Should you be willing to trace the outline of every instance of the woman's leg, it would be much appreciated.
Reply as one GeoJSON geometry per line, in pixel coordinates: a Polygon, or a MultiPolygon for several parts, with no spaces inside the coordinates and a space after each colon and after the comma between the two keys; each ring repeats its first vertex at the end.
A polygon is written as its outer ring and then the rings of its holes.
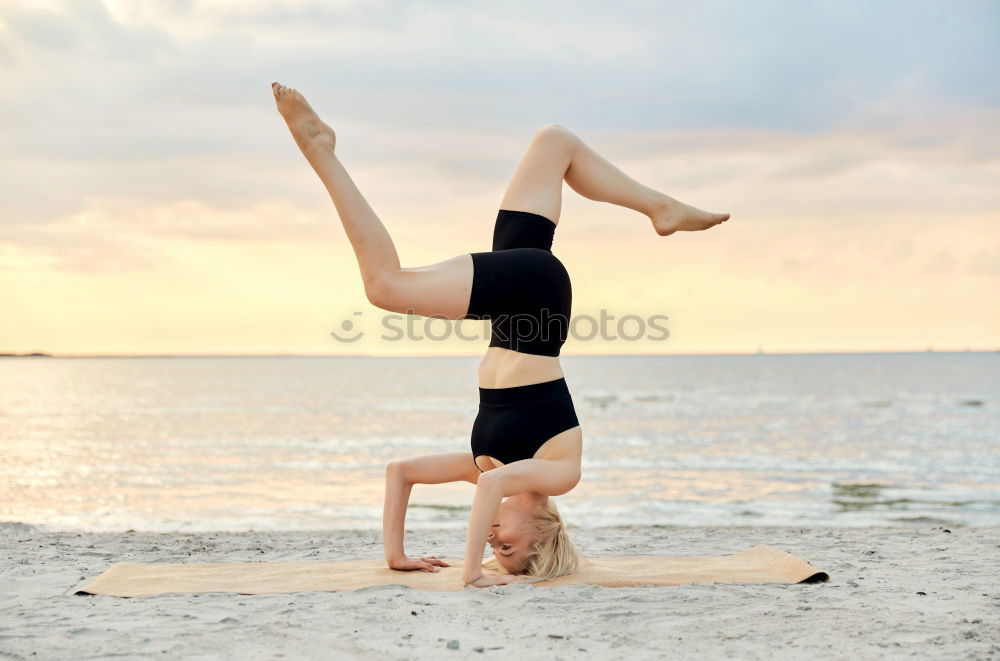
{"type": "Polygon", "coordinates": [[[272,88],[278,109],[284,118],[297,144],[329,192],[357,258],[367,297],[377,307],[395,312],[459,319],[466,314],[471,290],[473,268],[471,255],[464,254],[433,265],[414,268],[402,268],[391,237],[334,153],[336,139],[334,131],[320,119],[298,91],[273,83],[272,88]]]}
{"type": "Polygon", "coordinates": [[[728,219],[730,214],[711,213],[692,207],[636,181],[598,154],[572,132],[553,123],[539,130],[515,172],[501,203],[501,208],[537,213],[558,223],[561,207],[562,184],[564,180],[578,193],[589,199],[611,203],[638,211],[649,217],[657,233],[665,236],[677,231],[691,231],[707,229],[728,219]]]}

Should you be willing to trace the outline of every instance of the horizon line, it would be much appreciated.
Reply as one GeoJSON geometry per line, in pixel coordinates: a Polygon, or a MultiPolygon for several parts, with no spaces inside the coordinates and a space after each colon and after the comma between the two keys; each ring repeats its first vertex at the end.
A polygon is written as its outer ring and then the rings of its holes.
{"type": "MultiPolygon", "coordinates": [[[[355,353],[349,354],[287,353],[159,353],[85,354],[81,353],[57,354],[36,351],[32,352],[17,353],[0,352],[0,358],[481,358],[483,353],[402,354],[355,353]]],[[[645,357],[668,356],[723,356],[746,355],[845,355],[870,354],[979,353],[1000,353],[1000,348],[937,349],[929,347],[922,349],[821,350],[787,351],[776,350],[724,351],[633,353],[608,353],[564,354],[559,357],[645,357]]]]}

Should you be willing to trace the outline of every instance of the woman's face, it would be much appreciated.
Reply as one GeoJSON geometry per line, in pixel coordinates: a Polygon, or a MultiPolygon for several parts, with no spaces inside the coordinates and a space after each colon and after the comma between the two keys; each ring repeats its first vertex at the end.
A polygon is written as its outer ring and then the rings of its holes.
{"type": "Polygon", "coordinates": [[[531,515],[529,510],[517,507],[508,499],[502,502],[492,525],[487,541],[492,547],[497,561],[504,569],[513,574],[523,571],[528,561],[532,539],[529,534],[523,531],[526,523],[530,521],[531,515]]]}

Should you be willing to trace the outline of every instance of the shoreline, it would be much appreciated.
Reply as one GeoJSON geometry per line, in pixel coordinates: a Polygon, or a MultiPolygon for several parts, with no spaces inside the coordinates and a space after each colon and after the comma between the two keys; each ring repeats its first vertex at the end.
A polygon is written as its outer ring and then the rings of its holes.
{"type": "MultiPolygon", "coordinates": [[[[858,655],[930,658],[981,658],[1000,653],[996,550],[1000,542],[1000,527],[945,528],[941,526],[851,528],[632,526],[572,530],[573,539],[585,555],[726,555],[760,543],[791,552],[830,575],[830,583],[809,585],[713,584],[670,587],[605,588],[585,585],[549,589],[541,596],[528,585],[436,593],[389,585],[353,591],[247,595],[221,593],[175,594],[127,599],[72,594],[114,562],[333,561],[383,556],[379,530],[164,533],[48,532],[26,524],[0,522],[1,574],[8,579],[0,601],[0,650],[9,658],[166,654],[256,658],[328,658],[332,653],[350,658],[435,658],[443,654],[516,654],[524,659],[581,658],[735,657],[740,658],[854,658],[858,655]]],[[[464,553],[464,530],[415,530],[407,531],[407,553],[459,557],[464,553]]]]}
{"type": "MultiPolygon", "coordinates": [[[[806,522],[792,524],[779,521],[753,523],[749,521],[730,525],[723,525],[710,521],[701,524],[681,523],[653,523],[643,524],[628,522],[617,525],[580,525],[571,520],[567,522],[569,533],[573,537],[601,531],[643,529],[662,531],[713,530],[741,530],[752,536],[758,530],[818,531],[861,530],[909,531],[914,530],[943,529],[950,531],[976,529],[1000,529],[1000,524],[982,523],[969,524],[942,518],[922,516],[913,518],[887,521],[877,519],[851,522],[835,521],[822,525],[806,522]]],[[[8,532],[20,529],[30,530],[31,534],[57,536],[92,535],[100,536],[147,535],[153,536],[242,535],[350,535],[361,537],[368,535],[382,535],[381,525],[349,525],[344,527],[330,526],[322,528],[301,525],[285,528],[267,526],[248,528],[240,524],[229,527],[194,522],[180,527],[123,528],[117,525],[104,528],[81,528],[66,525],[0,520],[0,540],[8,532]]],[[[467,529],[469,508],[465,506],[440,505],[440,507],[460,510],[462,518],[449,521],[406,521],[406,534],[433,533],[450,534],[467,529]]],[[[411,510],[416,506],[410,502],[411,510]]]]}

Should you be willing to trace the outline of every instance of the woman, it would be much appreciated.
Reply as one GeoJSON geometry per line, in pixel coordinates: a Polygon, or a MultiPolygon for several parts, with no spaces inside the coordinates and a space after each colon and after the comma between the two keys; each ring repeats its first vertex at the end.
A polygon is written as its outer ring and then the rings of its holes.
{"type": "Polygon", "coordinates": [[[300,149],[327,188],[355,252],[367,297],[372,304],[387,311],[452,319],[491,319],[491,344],[479,366],[480,409],[472,430],[472,451],[438,454],[391,462],[387,468],[383,531],[387,564],[393,569],[435,571],[448,564],[434,556],[411,558],[404,553],[403,537],[405,513],[412,485],[464,481],[477,485],[469,521],[463,574],[466,585],[480,587],[524,581],[515,574],[528,574],[538,581],[574,572],[581,560],[550,497],[565,494],[581,480],[582,434],[557,356],[568,332],[571,297],[569,275],[549,250],[560,212],[563,180],[584,197],[633,209],[646,215],[659,235],[707,229],[728,219],[730,215],[704,212],[638,183],[600,156],[567,129],[553,124],[539,130],[515,172],[503,198],[495,225],[492,252],[466,253],[427,267],[402,268],[389,234],[335,155],[336,136],[297,91],[274,82],[271,87],[279,110],[300,149]],[[510,575],[482,574],[485,544],[492,545],[495,559],[510,575]]]}

